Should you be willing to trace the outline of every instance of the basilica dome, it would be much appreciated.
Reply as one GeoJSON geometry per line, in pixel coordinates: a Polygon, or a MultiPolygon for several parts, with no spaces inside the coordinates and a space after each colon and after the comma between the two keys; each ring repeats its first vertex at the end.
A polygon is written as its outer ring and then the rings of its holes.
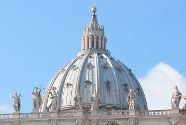
{"type": "Polygon", "coordinates": [[[135,109],[140,110],[148,110],[146,99],[142,88],[139,82],[130,69],[117,59],[111,56],[111,53],[107,50],[106,43],[107,45],[107,40],[104,33],[104,27],[98,24],[97,17],[95,13],[96,9],[94,6],[94,9],[91,20],[88,26],[84,28],[83,35],[81,42],[81,51],[77,52],[77,57],[71,60],[58,71],[53,78],[46,89],[42,98],[42,104],[40,108],[40,112],[52,111],[52,103],[56,103],[56,110],[66,110],[75,109],[75,100],[78,95],[81,99],[80,105],[81,105],[83,109],[90,109],[92,104],[91,96],[95,93],[99,96],[99,106],[98,110],[105,109],[128,109],[129,107],[127,102],[127,98],[129,93],[132,88],[136,95],[136,102],[135,109]],[[54,101],[53,99],[55,94],[56,96],[54,101]]]}

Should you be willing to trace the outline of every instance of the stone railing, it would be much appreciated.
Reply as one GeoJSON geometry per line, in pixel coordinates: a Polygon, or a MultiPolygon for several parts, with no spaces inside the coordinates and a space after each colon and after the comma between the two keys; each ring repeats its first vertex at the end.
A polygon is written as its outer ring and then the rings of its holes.
{"type": "Polygon", "coordinates": [[[0,114],[0,119],[9,119],[13,118],[13,114],[0,114]]]}
{"type": "Polygon", "coordinates": [[[125,116],[129,115],[129,112],[126,110],[115,110],[117,111],[112,110],[110,111],[98,111],[98,116],[101,116],[99,117],[104,116],[125,116]]]}
{"type": "Polygon", "coordinates": [[[142,116],[164,116],[169,115],[169,110],[146,110],[144,111],[139,111],[139,115],[142,116]]]}
{"type": "MultiPolygon", "coordinates": [[[[83,111],[61,111],[59,112],[48,112],[30,113],[22,113],[4,114],[0,114],[0,120],[4,120],[16,118],[27,119],[32,119],[37,118],[41,119],[56,118],[68,118],[85,116],[86,114],[83,113],[83,111]]],[[[131,114],[131,110],[112,110],[110,111],[94,111],[94,113],[90,112],[90,114],[87,114],[87,117],[91,116],[106,117],[112,116],[113,117],[130,117],[128,116],[133,115],[145,117],[161,116],[165,116],[170,115],[170,110],[150,110],[138,111],[132,110],[132,112],[131,114]]],[[[182,110],[179,112],[183,115],[186,115],[186,110],[182,110]]]]}
{"type": "Polygon", "coordinates": [[[60,118],[65,117],[72,117],[76,115],[76,111],[70,111],[66,112],[68,111],[64,112],[63,111],[58,113],[58,117],[62,117],[60,118]]]}

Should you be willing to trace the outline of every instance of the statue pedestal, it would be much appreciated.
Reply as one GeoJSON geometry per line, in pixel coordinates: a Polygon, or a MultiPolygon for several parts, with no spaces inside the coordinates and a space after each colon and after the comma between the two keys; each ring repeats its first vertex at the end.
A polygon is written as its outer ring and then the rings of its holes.
{"type": "Polygon", "coordinates": [[[13,118],[20,118],[20,112],[14,112],[13,114],[13,118]]]}
{"type": "Polygon", "coordinates": [[[97,110],[92,110],[91,112],[91,116],[97,116],[98,114],[97,115],[97,110]]]}
{"type": "Polygon", "coordinates": [[[129,113],[129,115],[135,115],[135,109],[128,109],[129,113]]]}
{"type": "Polygon", "coordinates": [[[83,116],[83,110],[76,110],[75,116],[83,116]]]}
{"type": "Polygon", "coordinates": [[[51,112],[50,116],[51,114],[51,117],[58,117],[58,116],[57,112],[51,112]]]}
{"type": "Polygon", "coordinates": [[[180,113],[180,109],[178,108],[174,108],[169,110],[170,114],[179,114],[180,113]]]}
{"type": "Polygon", "coordinates": [[[39,111],[35,109],[33,109],[32,114],[32,118],[38,118],[39,114],[38,115],[39,111]]]}

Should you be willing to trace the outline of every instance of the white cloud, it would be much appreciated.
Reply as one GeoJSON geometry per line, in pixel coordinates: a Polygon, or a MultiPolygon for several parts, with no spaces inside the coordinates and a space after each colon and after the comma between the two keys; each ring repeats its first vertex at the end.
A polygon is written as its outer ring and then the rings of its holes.
{"type": "MultiPolygon", "coordinates": [[[[181,92],[183,96],[186,96],[186,77],[182,75],[176,70],[172,67],[167,64],[160,62],[153,68],[149,70],[149,71],[144,78],[140,78],[138,79],[142,86],[145,93],[146,99],[147,97],[148,108],[149,110],[154,109],[170,109],[171,107],[171,100],[172,92],[174,91],[174,87],[177,86],[178,86],[179,91],[181,92]]],[[[182,99],[180,104],[180,108],[182,108],[184,105],[186,101],[182,99]]]]}
{"type": "Polygon", "coordinates": [[[5,103],[1,103],[0,106],[0,114],[7,113],[13,113],[13,109],[7,104],[5,103]]]}

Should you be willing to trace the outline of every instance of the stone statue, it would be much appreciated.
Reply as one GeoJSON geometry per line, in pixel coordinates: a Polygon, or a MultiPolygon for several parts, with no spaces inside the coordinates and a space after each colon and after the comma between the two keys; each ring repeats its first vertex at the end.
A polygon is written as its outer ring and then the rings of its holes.
{"type": "Polygon", "coordinates": [[[80,96],[79,94],[75,96],[74,99],[74,103],[76,107],[76,109],[82,109],[81,101],[82,99],[81,94],[80,96]]]}
{"type": "Polygon", "coordinates": [[[56,87],[53,87],[52,90],[52,92],[50,92],[51,95],[50,99],[52,99],[51,106],[52,111],[56,111],[57,109],[58,96],[58,92],[56,92],[56,87]]]}
{"type": "Polygon", "coordinates": [[[127,98],[127,102],[129,107],[129,109],[135,109],[136,101],[136,95],[133,90],[134,89],[130,89],[130,91],[127,98]]]}
{"type": "Polygon", "coordinates": [[[93,95],[90,96],[92,101],[91,110],[98,110],[99,106],[99,104],[100,100],[98,94],[96,93],[96,89],[93,94],[93,95]]]}
{"type": "Polygon", "coordinates": [[[14,95],[10,94],[10,98],[13,98],[13,105],[15,112],[20,112],[21,105],[21,101],[19,95],[18,97],[17,93],[16,91],[14,95]]]}
{"type": "Polygon", "coordinates": [[[39,108],[41,104],[41,93],[40,95],[41,91],[41,89],[38,93],[38,88],[35,87],[32,92],[33,98],[32,98],[34,109],[32,110],[39,110],[39,108]]]}
{"type": "Polygon", "coordinates": [[[182,95],[178,89],[178,87],[176,86],[174,91],[172,95],[171,101],[172,105],[172,108],[179,108],[179,106],[182,95]]]}

